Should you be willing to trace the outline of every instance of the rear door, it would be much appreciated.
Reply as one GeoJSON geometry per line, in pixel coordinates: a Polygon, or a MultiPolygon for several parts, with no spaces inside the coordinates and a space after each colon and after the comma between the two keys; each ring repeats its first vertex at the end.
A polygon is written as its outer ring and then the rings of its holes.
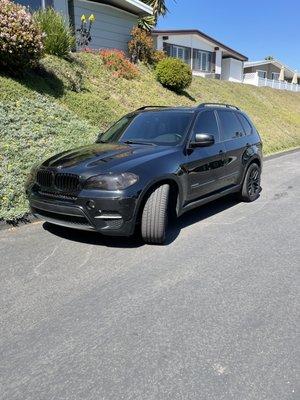
{"type": "Polygon", "coordinates": [[[193,126],[191,139],[192,141],[196,133],[205,133],[213,135],[215,140],[215,144],[207,147],[199,147],[189,150],[184,168],[188,174],[188,191],[187,200],[192,201],[210,194],[218,190],[222,181],[220,178],[224,173],[224,166],[225,148],[224,144],[220,142],[220,138],[219,129],[215,112],[214,110],[206,110],[199,113],[193,126]]]}
{"type": "Polygon", "coordinates": [[[243,154],[247,145],[247,138],[240,120],[236,112],[231,110],[224,109],[216,111],[219,119],[221,139],[225,146],[225,164],[226,172],[223,178],[223,184],[225,188],[240,183],[243,171],[242,164],[242,160],[243,154]]]}

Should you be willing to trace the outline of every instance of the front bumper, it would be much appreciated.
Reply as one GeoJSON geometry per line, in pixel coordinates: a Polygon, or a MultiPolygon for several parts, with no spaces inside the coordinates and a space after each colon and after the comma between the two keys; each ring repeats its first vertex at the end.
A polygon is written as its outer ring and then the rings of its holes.
{"type": "Polygon", "coordinates": [[[104,193],[95,195],[95,192],[87,191],[81,192],[78,197],[71,199],[63,199],[50,193],[43,195],[37,192],[31,191],[28,195],[29,202],[32,213],[41,219],[54,224],[66,227],[89,231],[96,231],[106,235],[117,236],[130,236],[134,231],[135,227],[137,204],[137,196],[128,197],[119,194],[113,195],[110,193],[104,193]]]}

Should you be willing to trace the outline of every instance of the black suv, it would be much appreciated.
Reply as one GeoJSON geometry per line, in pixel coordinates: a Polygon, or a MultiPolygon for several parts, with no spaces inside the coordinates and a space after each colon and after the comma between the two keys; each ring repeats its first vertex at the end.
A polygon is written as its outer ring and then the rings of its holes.
{"type": "Polygon", "coordinates": [[[204,103],[195,108],[146,106],[139,109],[123,117],[104,133],[100,134],[95,144],[63,152],[50,158],[39,166],[32,169],[26,186],[26,190],[33,214],[51,223],[84,230],[97,231],[107,235],[132,235],[136,226],[140,226],[143,239],[150,243],[164,243],[168,218],[172,210],[178,216],[191,209],[227,194],[236,192],[243,201],[253,201],[257,199],[261,190],[260,179],[262,164],[262,144],[259,134],[247,115],[233,105],[204,103]]]}

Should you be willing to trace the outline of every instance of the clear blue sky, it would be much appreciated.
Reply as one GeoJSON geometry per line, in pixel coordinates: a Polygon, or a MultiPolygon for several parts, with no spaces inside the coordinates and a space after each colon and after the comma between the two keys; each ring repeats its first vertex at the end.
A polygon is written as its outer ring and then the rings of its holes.
{"type": "Polygon", "coordinates": [[[170,13],[159,21],[157,29],[185,29],[193,28],[198,29],[240,52],[253,61],[263,59],[266,55],[271,55],[294,69],[300,72],[300,0],[282,1],[284,0],[265,1],[251,0],[246,2],[239,0],[214,0],[210,1],[196,0],[176,0],[176,4],[173,0],[166,0],[170,13]]]}

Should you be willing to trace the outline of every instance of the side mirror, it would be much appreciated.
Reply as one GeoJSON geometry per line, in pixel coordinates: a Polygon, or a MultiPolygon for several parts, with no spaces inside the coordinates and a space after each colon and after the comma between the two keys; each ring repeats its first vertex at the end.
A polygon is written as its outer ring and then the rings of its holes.
{"type": "Polygon", "coordinates": [[[194,142],[193,140],[190,144],[190,147],[194,148],[197,147],[205,147],[213,145],[215,143],[214,136],[214,135],[203,133],[198,133],[195,135],[194,142]]]}

